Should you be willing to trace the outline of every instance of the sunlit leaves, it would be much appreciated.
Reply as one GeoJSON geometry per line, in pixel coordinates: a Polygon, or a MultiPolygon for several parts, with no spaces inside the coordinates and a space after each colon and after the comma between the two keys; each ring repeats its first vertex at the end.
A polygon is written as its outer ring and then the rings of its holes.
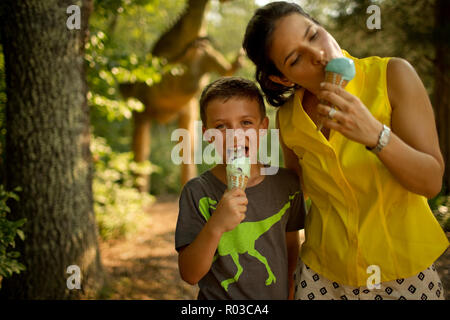
{"type": "Polygon", "coordinates": [[[121,153],[115,152],[111,149],[104,138],[98,137],[92,137],[91,150],[93,156],[95,167],[95,172],[93,184],[94,202],[94,209],[101,237],[105,239],[122,237],[127,235],[138,228],[140,222],[144,218],[145,214],[143,211],[145,207],[152,203],[154,198],[146,193],[139,193],[136,188],[139,183],[137,176],[140,174],[149,174],[157,169],[147,161],[139,164],[134,162],[132,153],[128,152],[121,153]]]}
{"type": "Polygon", "coordinates": [[[26,222],[26,219],[21,219],[14,221],[9,220],[7,217],[11,210],[7,204],[8,199],[19,201],[18,193],[22,190],[19,186],[12,191],[6,191],[3,185],[0,185],[0,277],[9,277],[14,273],[19,273],[25,270],[25,266],[17,260],[20,256],[20,252],[10,249],[14,249],[16,245],[16,237],[23,241],[25,238],[25,234],[21,229],[26,222]]]}
{"type": "Polygon", "coordinates": [[[117,88],[119,83],[124,82],[130,82],[143,81],[150,85],[159,82],[161,78],[161,74],[164,70],[163,61],[149,54],[145,55],[142,59],[135,54],[125,56],[116,54],[110,57],[105,53],[105,44],[108,40],[107,36],[101,31],[99,31],[91,36],[89,41],[86,45],[86,51],[85,58],[89,66],[88,75],[88,82],[90,89],[88,96],[89,106],[98,108],[108,121],[132,118],[131,117],[133,110],[142,111],[144,106],[139,102],[135,100],[124,101],[118,92],[117,88]]]}

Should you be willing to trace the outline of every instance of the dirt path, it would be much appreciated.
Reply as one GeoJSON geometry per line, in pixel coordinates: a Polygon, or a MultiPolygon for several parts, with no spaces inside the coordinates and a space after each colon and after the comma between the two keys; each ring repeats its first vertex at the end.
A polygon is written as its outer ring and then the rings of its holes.
{"type": "Polygon", "coordinates": [[[104,294],[106,299],[185,299],[196,299],[198,289],[183,282],[179,275],[178,269],[177,254],[174,248],[174,234],[178,211],[178,203],[176,198],[160,200],[150,207],[148,218],[140,232],[127,239],[104,242],[100,246],[103,264],[110,278],[110,287],[104,294]]]}
{"type": "MultiPolygon", "coordinates": [[[[100,298],[107,299],[169,299],[173,300],[182,299],[196,299],[198,288],[189,285],[181,280],[178,271],[177,254],[174,248],[174,234],[178,210],[178,203],[176,197],[172,197],[159,200],[148,209],[148,218],[138,233],[127,239],[110,241],[100,243],[103,264],[110,280],[109,288],[103,292],[100,298]]],[[[450,300],[450,249],[439,259],[436,264],[445,288],[447,300],[450,300]]],[[[450,233],[446,234],[450,237],[450,233]]]]}

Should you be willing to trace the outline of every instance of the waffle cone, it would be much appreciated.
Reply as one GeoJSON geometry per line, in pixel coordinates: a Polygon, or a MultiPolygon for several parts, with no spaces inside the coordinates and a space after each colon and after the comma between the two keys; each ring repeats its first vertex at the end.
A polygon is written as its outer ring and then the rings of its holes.
{"type": "MultiPolygon", "coordinates": [[[[345,80],[342,75],[342,74],[334,72],[326,71],[325,74],[325,82],[337,85],[344,89],[348,83],[349,81],[350,80],[345,80]]],[[[327,101],[321,100],[320,102],[325,105],[327,105],[331,107],[336,109],[337,108],[327,101]]],[[[322,130],[323,126],[322,122],[321,121],[317,127],[317,130],[322,130]]],[[[354,76],[354,72],[353,71],[353,75],[352,78],[354,76]]]]}
{"type": "Polygon", "coordinates": [[[338,73],[328,72],[326,72],[325,77],[325,82],[326,82],[338,85],[343,88],[345,88],[348,83],[348,81],[342,78],[342,75],[338,73]]]}
{"type": "Polygon", "coordinates": [[[246,187],[248,182],[248,178],[246,175],[242,174],[233,174],[235,175],[230,175],[227,177],[228,187],[230,190],[236,187],[241,189],[244,190],[245,190],[246,187]]]}

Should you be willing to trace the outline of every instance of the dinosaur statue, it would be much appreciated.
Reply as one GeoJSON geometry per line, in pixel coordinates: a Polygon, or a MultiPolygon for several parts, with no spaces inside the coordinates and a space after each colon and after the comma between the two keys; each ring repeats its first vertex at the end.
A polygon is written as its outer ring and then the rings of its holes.
{"type": "MultiPolygon", "coordinates": [[[[125,99],[133,97],[142,102],[145,107],[144,112],[133,112],[134,127],[133,132],[133,149],[135,161],[140,162],[147,160],[150,154],[150,131],[152,118],[160,123],[165,124],[178,117],[178,127],[189,130],[191,140],[191,159],[193,159],[194,149],[194,121],[198,119],[198,103],[196,98],[197,94],[209,81],[208,73],[215,72],[221,75],[231,75],[240,67],[242,54],[238,54],[236,60],[231,64],[217,51],[213,48],[208,39],[204,38],[199,38],[191,44],[180,61],[184,68],[182,74],[165,73],[160,82],[150,86],[144,82],[126,83],[119,84],[119,90],[125,99]]],[[[196,175],[196,164],[182,164],[181,180],[183,184],[196,175]]],[[[140,187],[141,192],[148,190],[148,176],[140,187]]]]}
{"type": "MultiPolygon", "coordinates": [[[[206,29],[204,23],[204,14],[209,0],[188,0],[187,3],[186,8],[175,24],[162,35],[158,39],[153,46],[152,53],[155,56],[166,58],[168,62],[172,62],[176,60],[176,58],[182,55],[185,48],[199,37],[206,36],[206,29]]],[[[222,3],[231,0],[218,0],[222,3]]]]}
{"type": "MultiPolygon", "coordinates": [[[[208,0],[188,0],[187,8],[172,28],[162,35],[156,43],[152,52],[155,55],[166,58],[170,63],[179,63],[183,68],[181,74],[174,74],[170,72],[163,74],[160,82],[150,86],[144,82],[126,83],[119,84],[119,90],[125,99],[132,97],[142,102],[145,108],[144,112],[133,112],[133,129],[132,148],[136,162],[141,162],[149,159],[151,139],[150,135],[151,123],[153,119],[164,125],[178,117],[178,126],[189,131],[191,139],[191,155],[193,160],[194,148],[194,121],[198,119],[198,105],[196,97],[199,92],[209,81],[209,73],[214,72],[220,75],[231,75],[240,68],[243,55],[242,49],[238,54],[234,63],[229,63],[221,53],[214,49],[209,39],[200,35],[204,34],[203,18],[208,0]]],[[[185,183],[196,175],[196,164],[182,164],[181,173],[181,184],[185,183]]],[[[149,176],[140,176],[141,184],[137,187],[141,191],[148,191],[149,176]]]]}
{"type": "MultiPolygon", "coordinates": [[[[275,224],[280,220],[290,206],[292,201],[298,192],[288,197],[289,201],[283,206],[279,212],[263,220],[251,222],[242,222],[234,229],[223,234],[219,242],[216,255],[215,254],[213,262],[220,256],[230,255],[237,268],[237,273],[231,278],[221,282],[222,287],[227,291],[229,285],[238,281],[243,269],[239,262],[239,255],[246,253],[258,259],[265,267],[268,273],[268,277],[265,282],[266,286],[270,285],[274,282],[276,282],[276,278],[271,269],[266,258],[254,248],[256,240],[269,230],[275,224]]],[[[217,201],[208,197],[204,197],[199,200],[199,209],[204,218],[208,221],[210,217],[210,208],[215,210],[217,201]]]]}

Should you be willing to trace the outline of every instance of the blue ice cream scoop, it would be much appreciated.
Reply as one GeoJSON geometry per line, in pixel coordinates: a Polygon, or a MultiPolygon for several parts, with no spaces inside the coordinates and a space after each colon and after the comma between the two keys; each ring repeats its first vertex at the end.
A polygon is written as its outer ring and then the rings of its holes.
{"type": "Polygon", "coordinates": [[[327,72],[336,73],[341,75],[344,80],[349,81],[353,79],[355,75],[355,66],[353,60],[345,57],[341,57],[333,59],[326,64],[325,72],[327,72]]]}

